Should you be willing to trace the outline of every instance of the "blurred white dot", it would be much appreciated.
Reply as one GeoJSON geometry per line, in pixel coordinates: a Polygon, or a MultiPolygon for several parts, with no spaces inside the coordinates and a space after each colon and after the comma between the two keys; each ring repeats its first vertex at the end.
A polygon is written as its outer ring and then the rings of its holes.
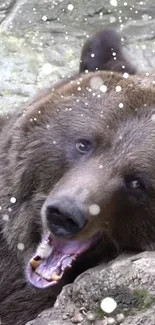
{"type": "Polygon", "coordinates": [[[103,165],[101,163],[99,166],[99,169],[103,169],[103,165]]]}
{"type": "Polygon", "coordinates": [[[122,108],[123,108],[124,104],[123,106],[123,103],[119,103],[119,107],[122,108]]]}
{"type": "Polygon", "coordinates": [[[103,79],[101,77],[97,76],[96,77],[92,77],[90,80],[90,87],[93,89],[100,89],[100,88],[103,84],[103,79]]]}
{"type": "Polygon", "coordinates": [[[124,6],[127,6],[127,2],[124,2],[124,6]]]}
{"type": "Polygon", "coordinates": [[[9,216],[6,214],[4,214],[2,218],[3,218],[4,221],[8,221],[9,220],[9,216]]]}
{"type": "Polygon", "coordinates": [[[146,50],[144,49],[146,49],[146,45],[144,43],[142,46],[142,49],[146,50]]]}
{"type": "Polygon", "coordinates": [[[43,21],[47,21],[47,16],[43,16],[42,19],[43,21]]]}
{"type": "Polygon", "coordinates": [[[95,204],[91,204],[93,205],[89,206],[89,211],[91,215],[98,215],[100,213],[100,209],[99,205],[95,204]]]}
{"type": "Polygon", "coordinates": [[[115,90],[116,88],[116,92],[120,92],[122,90],[121,86],[116,86],[115,90]]]}
{"type": "Polygon", "coordinates": [[[116,56],[116,53],[114,52],[111,54],[114,56],[116,56]]]}
{"type": "Polygon", "coordinates": [[[116,22],[116,18],[113,16],[112,15],[109,19],[110,23],[112,23],[116,22]]]}
{"type": "Polygon", "coordinates": [[[53,68],[51,64],[49,63],[47,63],[43,65],[41,70],[43,74],[46,74],[47,75],[53,72],[53,68]]]}
{"type": "Polygon", "coordinates": [[[75,8],[74,7],[72,4],[68,4],[67,8],[69,8],[67,9],[71,11],[75,8]]]}
{"type": "Polygon", "coordinates": [[[22,243],[18,243],[17,248],[22,251],[23,249],[24,251],[24,244],[22,243]]]}
{"type": "Polygon", "coordinates": [[[80,91],[81,91],[81,87],[78,87],[77,90],[80,91]]]}
{"type": "Polygon", "coordinates": [[[95,57],[95,54],[93,53],[92,52],[91,57],[95,57]]]}
{"type": "Polygon", "coordinates": [[[16,198],[15,197],[11,197],[10,200],[10,201],[12,204],[16,203],[16,198]]]}
{"type": "Polygon", "coordinates": [[[145,21],[149,20],[149,15],[148,14],[144,14],[143,16],[142,14],[142,19],[145,21]]]}
{"type": "Polygon", "coordinates": [[[117,0],[110,0],[110,4],[115,7],[117,6],[117,0]]]}
{"type": "Polygon", "coordinates": [[[126,71],[123,75],[123,76],[126,80],[129,76],[129,75],[126,71]]]}
{"type": "Polygon", "coordinates": [[[106,298],[101,301],[101,305],[100,305],[102,310],[105,312],[109,314],[111,313],[116,309],[117,305],[116,301],[112,298],[110,297],[108,297],[106,298]]]}
{"type": "Polygon", "coordinates": [[[102,85],[100,88],[100,89],[104,94],[107,90],[107,86],[106,85],[102,85]]]}
{"type": "Polygon", "coordinates": [[[155,121],[155,113],[151,116],[151,120],[154,121],[155,121]]]}

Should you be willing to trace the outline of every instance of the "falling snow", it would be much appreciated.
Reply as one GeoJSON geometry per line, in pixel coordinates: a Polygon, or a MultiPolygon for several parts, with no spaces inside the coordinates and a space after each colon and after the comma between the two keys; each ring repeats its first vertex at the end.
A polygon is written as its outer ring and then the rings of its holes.
{"type": "Polygon", "coordinates": [[[23,243],[18,243],[17,247],[19,251],[20,250],[23,251],[25,247],[23,243]]]}
{"type": "Polygon", "coordinates": [[[101,301],[101,305],[100,305],[102,310],[106,313],[110,314],[111,313],[117,308],[117,304],[115,300],[113,298],[109,297],[106,298],[101,301]]]}
{"type": "Polygon", "coordinates": [[[93,204],[89,206],[89,211],[91,215],[98,215],[100,213],[100,209],[99,205],[95,204],[93,204]]]}
{"type": "Polygon", "coordinates": [[[103,79],[101,77],[97,76],[93,77],[90,79],[90,86],[91,88],[97,90],[95,89],[100,89],[100,88],[103,84],[103,79]]]}
{"type": "Polygon", "coordinates": [[[126,80],[129,76],[129,75],[126,71],[123,75],[123,76],[126,80]]]}
{"type": "Polygon", "coordinates": [[[144,14],[143,16],[142,14],[142,17],[144,21],[148,21],[149,19],[149,15],[148,14],[144,14]]]}
{"type": "Polygon", "coordinates": [[[116,17],[112,16],[109,18],[110,23],[112,23],[116,22],[116,17]]]}
{"type": "Polygon", "coordinates": [[[49,63],[47,63],[42,66],[41,73],[45,74],[46,75],[51,74],[53,72],[53,68],[51,64],[49,63]]]}
{"type": "Polygon", "coordinates": [[[46,22],[47,20],[47,16],[44,15],[42,18],[42,20],[46,22]]]}
{"type": "Polygon", "coordinates": [[[154,121],[155,121],[155,113],[151,116],[151,120],[154,121]]]}
{"type": "Polygon", "coordinates": [[[12,204],[16,203],[16,198],[15,197],[11,197],[10,200],[10,201],[12,204]]]}
{"type": "Polygon", "coordinates": [[[116,92],[120,92],[122,90],[121,86],[116,86],[115,90],[116,88],[116,92]]]}
{"type": "Polygon", "coordinates": [[[104,94],[107,90],[107,86],[106,85],[102,85],[100,88],[100,89],[104,94]]]}
{"type": "Polygon", "coordinates": [[[4,221],[8,221],[9,220],[9,216],[6,214],[4,214],[2,218],[3,218],[4,221]]]}
{"type": "Polygon", "coordinates": [[[123,106],[123,103],[119,103],[119,107],[122,108],[123,108],[124,104],[123,106]]]}
{"type": "Polygon", "coordinates": [[[117,7],[117,0],[110,0],[111,7],[112,6],[117,7]]]}
{"type": "Polygon", "coordinates": [[[74,8],[75,7],[71,4],[67,4],[69,5],[67,7],[69,11],[72,11],[74,8]]]}

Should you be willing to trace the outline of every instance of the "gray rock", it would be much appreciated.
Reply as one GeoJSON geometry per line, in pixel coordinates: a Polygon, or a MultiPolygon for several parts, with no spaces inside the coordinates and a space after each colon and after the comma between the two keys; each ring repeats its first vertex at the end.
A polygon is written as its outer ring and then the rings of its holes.
{"type": "MultiPolygon", "coordinates": [[[[106,265],[104,264],[89,270],[77,277],[73,284],[70,284],[64,287],[57,300],[53,308],[45,312],[42,312],[37,319],[32,322],[27,324],[39,325],[48,324],[54,325],[55,324],[61,325],[63,320],[62,314],[66,314],[69,315],[70,303],[76,314],[77,314],[81,307],[85,307],[85,310],[92,311],[96,318],[95,325],[108,321],[108,318],[103,320],[103,315],[100,309],[100,303],[103,298],[107,297],[113,297],[116,301],[118,305],[116,311],[112,313],[110,317],[114,318],[117,322],[118,313],[123,313],[125,316],[125,320],[121,323],[126,325],[130,324],[134,325],[145,324],[154,325],[155,299],[155,252],[146,252],[136,255],[122,255],[106,265]]],[[[72,323],[71,317],[64,321],[66,325],[71,325],[72,323]]],[[[88,321],[85,312],[83,315],[84,321],[88,321]]]]}

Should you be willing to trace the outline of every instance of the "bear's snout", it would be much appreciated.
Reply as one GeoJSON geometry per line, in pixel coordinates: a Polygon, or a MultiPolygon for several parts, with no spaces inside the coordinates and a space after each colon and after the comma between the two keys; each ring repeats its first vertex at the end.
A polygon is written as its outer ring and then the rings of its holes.
{"type": "Polygon", "coordinates": [[[83,208],[78,206],[77,202],[72,199],[71,199],[64,197],[60,197],[59,200],[48,202],[48,204],[46,207],[45,216],[46,214],[47,225],[49,229],[54,235],[64,237],[72,236],[77,234],[83,229],[87,222],[86,214],[83,208]]]}

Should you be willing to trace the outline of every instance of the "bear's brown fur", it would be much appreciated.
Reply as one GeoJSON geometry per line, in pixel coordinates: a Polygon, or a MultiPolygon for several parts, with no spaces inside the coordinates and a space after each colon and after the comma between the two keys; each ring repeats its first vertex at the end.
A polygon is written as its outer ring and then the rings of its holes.
{"type": "Polygon", "coordinates": [[[94,72],[87,74],[83,74],[71,83],[65,83],[28,106],[23,110],[10,115],[9,119],[2,117],[3,124],[0,140],[0,226],[1,230],[0,243],[0,314],[2,325],[23,325],[29,320],[34,318],[38,313],[52,305],[63,284],[73,280],[78,273],[96,264],[106,256],[111,254],[114,247],[114,253],[126,249],[134,249],[138,250],[153,249],[155,242],[155,139],[155,90],[153,86],[153,77],[142,78],[135,76],[131,76],[126,79],[120,74],[113,72],[94,72]],[[50,201],[58,199],[62,203],[65,197],[70,199],[77,204],[81,205],[87,220],[86,225],[68,240],[81,240],[100,233],[99,242],[79,256],[73,265],[70,271],[66,271],[63,279],[56,285],[48,289],[37,289],[29,284],[27,280],[26,267],[29,260],[34,253],[42,237],[43,230],[47,228],[46,217],[46,209],[50,201]],[[87,140],[91,146],[88,151],[80,153],[76,144],[83,139],[87,140]],[[93,203],[101,208],[97,215],[93,216],[88,209],[93,203]],[[24,246],[24,250],[18,249],[21,242],[24,246]],[[11,203],[14,196],[16,203],[11,203]]]}

